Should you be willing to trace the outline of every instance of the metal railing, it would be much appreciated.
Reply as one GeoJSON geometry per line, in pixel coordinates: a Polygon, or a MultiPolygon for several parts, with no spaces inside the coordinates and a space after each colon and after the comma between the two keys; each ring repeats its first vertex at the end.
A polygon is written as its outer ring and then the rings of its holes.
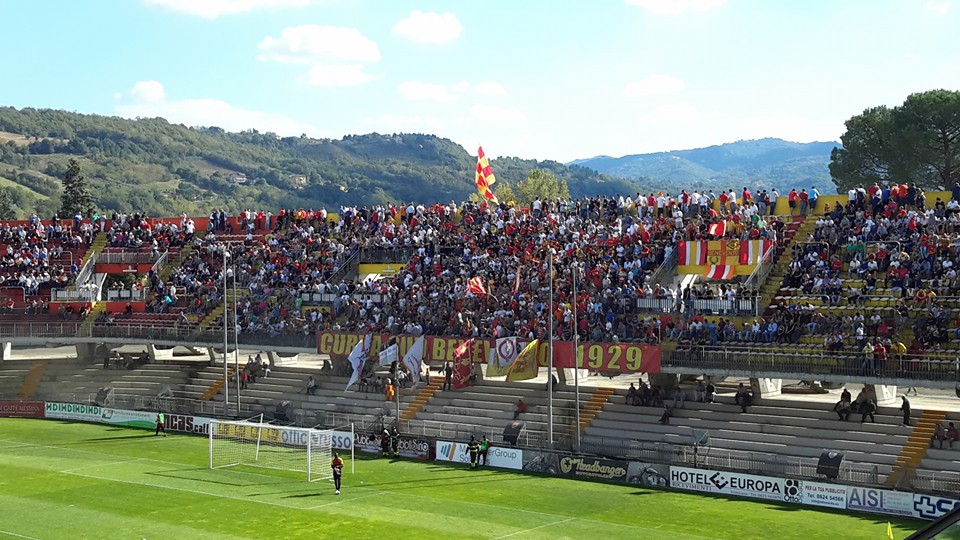
{"type": "Polygon", "coordinates": [[[142,288],[137,288],[133,289],[107,289],[107,301],[145,301],[149,294],[149,290],[142,288]]]}
{"type": "Polygon", "coordinates": [[[848,378],[895,379],[935,382],[960,382],[960,358],[953,356],[942,357],[926,355],[919,357],[905,356],[901,359],[887,359],[880,364],[855,352],[802,351],[792,354],[764,350],[760,347],[707,347],[703,346],[677,350],[668,354],[662,364],[662,369],[667,372],[678,369],[699,372],[745,372],[762,376],[772,376],[790,374],[829,375],[848,378]]]}
{"type": "MultiPolygon", "coordinates": [[[[122,252],[102,252],[97,254],[95,263],[100,264],[151,264],[158,260],[159,257],[148,251],[124,251],[122,252]]],[[[164,256],[161,253],[160,257],[164,256]]]]}
{"type": "Polygon", "coordinates": [[[669,247],[670,252],[666,256],[664,260],[650,276],[650,284],[659,284],[664,280],[672,277],[676,270],[678,263],[679,250],[674,247],[669,247]]]}
{"type": "Polygon", "coordinates": [[[409,259],[416,253],[416,248],[406,247],[387,248],[383,247],[377,248],[362,248],[360,251],[360,263],[395,263],[399,265],[406,264],[409,259]]]}
{"type": "Polygon", "coordinates": [[[339,283],[345,279],[350,275],[358,272],[360,261],[360,256],[361,250],[356,249],[340,266],[336,268],[327,280],[327,283],[334,284],[339,283]]]}
{"type": "Polygon", "coordinates": [[[775,266],[774,254],[776,254],[777,244],[771,244],[765,252],[761,255],[760,260],[753,271],[744,282],[744,287],[748,289],[759,289],[766,281],[769,274],[775,266]]]}

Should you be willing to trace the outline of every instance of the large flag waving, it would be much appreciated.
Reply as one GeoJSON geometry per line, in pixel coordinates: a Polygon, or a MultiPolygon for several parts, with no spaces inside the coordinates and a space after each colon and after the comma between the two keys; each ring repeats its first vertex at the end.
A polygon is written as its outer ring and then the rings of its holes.
{"type": "Polygon", "coordinates": [[[483,280],[479,275],[468,280],[467,285],[467,292],[477,295],[484,295],[488,294],[488,290],[484,284],[483,280]]]}
{"type": "Polygon", "coordinates": [[[387,347],[383,348],[379,353],[379,366],[390,366],[399,359],[399,348],[395,338],[391,338],[387,347]]]}
{"type": "Polygon", "coordinates": [[[539,367],[537,355],[540,341],[535,339],[529,343],[519,355],[516,360],[510,368],[507,377],[507,381],[521,381],[535,378],[539,372],[539,367]]]}
{"type": "Polygon", "coordinates": [[[474,343],[474,339],[472,337],[457,347],[454,352],[453,383],[455,390],[469,386],[470,380],[470,376],[472,373],[472,366],[471,362],[474,343]]]}
{"type": "Polygon", "coordinates": [[[494,346],[490,349],[486,374],[487,377],[500,377],[508,374],[511,367],[516,360],[518,355],[518,346],[516,337],[499,338],[494,342],[494,346]]]}
{"type": "Polygon", "coordinates": [[[367,334],[363,339],[358,342],[348,357],[349,362],[353,368],[353,372],[349,381],[344,391],[348,390],[350,387],[358,381],[364,369],[366,360],[369,354],[372,338],[371,334],[367,334]]]}
{"type": "Polygon", "coordinates": [[[476,168],[476,178],[475,182],[478,192],[483,199],[494,204],[499,204],[497,198],[493,193],[491,189],[496,180],[491,167],[483,151],[482,147],[478,147],[478,158],[476,168]]]}
{"type": "Polygon", "coordinates": [[[425,339],[422,335],[414,343],[403,357],[403,362],[411,374],[413,385],[417,384],[420,380],[420,376],[421,368],[425,345],[425,339]]]}

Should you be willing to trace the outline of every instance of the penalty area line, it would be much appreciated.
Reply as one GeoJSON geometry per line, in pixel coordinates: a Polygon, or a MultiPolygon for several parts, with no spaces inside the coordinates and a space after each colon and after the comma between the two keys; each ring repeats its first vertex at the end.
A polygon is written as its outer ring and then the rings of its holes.
{"type": "Polygon", "coordinates": [[[493,540],[500,540],[498,539],[508,538],[516,535],[523,534],[537,530],[557,525],[571,521],[575,520],[576,518],[572,517],[564,520],[559,520],[538,526],[522,530],[497,537],[493,540]]]}

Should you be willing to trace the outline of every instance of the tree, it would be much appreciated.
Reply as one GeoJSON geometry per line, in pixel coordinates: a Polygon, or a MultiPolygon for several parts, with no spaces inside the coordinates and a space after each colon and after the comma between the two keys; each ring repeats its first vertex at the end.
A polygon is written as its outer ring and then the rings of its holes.
{"type": "Polygon", "coordinates": [[[535,169],[530,171],[526,179],[519,182],[517,188],[518,202],[525,205],[530,205],[535,199],[545,200],[570,199],[570,195],[568,187],[565,181],[559,181],[552,172],[542,169],[535,169]]]}
{"type": "Polygon", "coordinates": [[[89,192],[85,179],[78,162],[74,159],[70,159],[68,167],[63,180],[62,206],[59,214],[66,217],[71,217],[78,213],[89,217],[93,212],[94,206],[92,197],[89,192]]]}
{"type": "Polygon", "coordinates": [[[10,195],[7,189],[0,189],[0,220],[12,220],[17,218],[17,213],[10,195]]]}
{"type": "Polygon", "coordinates": [[[947,189],[960,180],[960,92],[940,90],[911,94],[901,106],[891,109],[884,106],[869,108],[859,115],[851,117],[845,124],[846,130],[841,139],[843,147],[834,149],[831,154],[830,172],[838,187],[845,189],[866,183],[914,182],[926,189],[947,189]]]}
{"type": "Polygon", "coordinates": [[[510,185],[506,183],[498,182],[494,187],[493,191],[499,201],[503,203],[518,202],[518,197],[510,185]]]}

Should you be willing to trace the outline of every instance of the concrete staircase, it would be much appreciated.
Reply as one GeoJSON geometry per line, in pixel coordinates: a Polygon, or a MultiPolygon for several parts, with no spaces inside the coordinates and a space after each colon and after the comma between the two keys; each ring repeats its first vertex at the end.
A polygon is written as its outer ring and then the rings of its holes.
{"type": "Polygon", "coordinates": [[[581,433],[586,429],[603,408],[606,403],[615,392],[614,388],[598,388],[587,403],[583,408],[580,415],[579,429],[581,433]]]}
{"type": "Polygon", "coordinates": [[[927,453],[937,425],[946,419],[947,414],[942,411],[926,410],[921,415],[902,450],[885,482],[889,487],[911,486],[916,473],[916,469],[920,466],[927,453]]]}
{"type": "Polygon", "coordinates": [[[48,364],[48,360],[39,360],[34,362],[30,369],[24,378],[19,391],[18,396],[18,400],[28,400],[33,398],[42,379],[48,364]]]}
{"type": "MultiPolygon", "coordinates": [[[[250,295],[249,289],[238,289],[235,291],[232,289],[228,289],[224,297],[218,305],[207,314],[204,318],[200,320],[198,326],[200,331],[210,330],[219,317],[223,316],[227,303],[233,304],[236,298],[236,302],[241,302],[250,295]]],[[[232,309],[229,323],[232,324],[232,309]]]]}
{"type": "Polygon", "coordinates": [[[415,418],[418,412],[423,409],[429,400],[439,391],[443,384],[443,377],[437,376],[432,379],[429,385],[423,388],[419,394],[412,400],[402,412],[400,418],[401,422],[406,422],[415,418]]]}
{"type": "Polygon", "coordinates": [[[159,276],[160,279],[165,282],[169,279],[170,275],[174,269],[178,267],[190,256],[193,251],[193,243],[188,243],[180,249],[176,256],[167,261],[165,265],[160,269],[159,276]]]}
{"type": "MultiPolygon", "coordinates": [[[[209,401],[214,397],[219,394],[225,383],[224,377],[219,377],[198,399],[201,401],[209,401]]],[[[238,369],[229,366],[226,380],[230,380],[238,369]]],[[[240,368],[246,367],[244,363],[240,368]]]]}
{"type": "Polygon", "coordinates": [[[761,288],[760,313],[765,313],[780,290],[784,275],[787,267],[791,261],[789,250],[794,241],[803,242],[815,229],[816,219],[794,218],[799,221],[791,222],[800,224],[795,228],[790,225],[785,229],[783,241],[778,247],[776,263],[761,288]]]}
{"type": "Polygon", "coordinates": [[[106,310],[106,302],[94,302],[90,311],[84,320],[78,328],[77,335],[79,337],[85,337],[91,335],[91,331],[98,316],[106,310]]]}

